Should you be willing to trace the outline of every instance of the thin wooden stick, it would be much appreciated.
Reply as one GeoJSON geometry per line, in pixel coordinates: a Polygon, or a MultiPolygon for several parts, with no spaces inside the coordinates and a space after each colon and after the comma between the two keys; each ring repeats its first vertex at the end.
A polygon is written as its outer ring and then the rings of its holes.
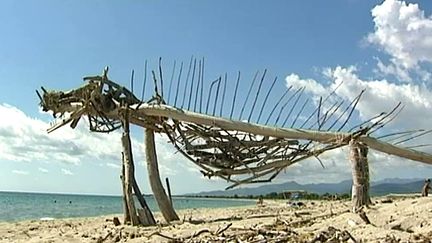
{"type": "Polygon", "coordinates": [[[191,103],[192,102],[193,94],[194,81],[195,77],[196,67],[196,59],[194,59],[193,69],[192,73],[191,84],[189,94],[188,104],[187,108],[189,111],[191,103]]]}
{"type": "Polygon", "coordinates": [[[147,78],[147,59],[145,62],[144,73],[144,77],[143,84],[142,88],[141,101],[143,101],[145,93],[145,90],[147,78]]]}
{"type": "Polygon", "coordinates": [[[159,61],[159,73],[161,88],[161,95],[163,98],[164,94],[163,78],[162,72],[163,74],[162,69],[162,59],[160,56],[159,61]]]}
{"type": "Polygon", "coordinates": [[[267,69],[265,69],[260,81],[255,97],[254,101],[253,102],[250,113],[247,120],[250,121],[251,121],[251,118],[254,111],[257,100],[259,96],[263,81],[265,80],[265,76],[267,71],[267,69]]]}
{"type": "Polygon", "coordinates": [[[269,96],[277,80],[277,78],[276,76],[270,87],[266,95],[261,107],[259,115],[257,119],[257,123],[259,123],[262,113],[264,109],[269,96]]]}
{"type": "Polygon", "coordinates": [[[242,116],[247,103],[249,97],[252,89],[254,85],[256,80],[259,73],[259,71],[257,71],[254,76],[253,80],[250,86],[246,97],[240,112],[239,119],[240,121],[242,118],[242,116]]]}
{"type": "Polygon", "coordinates": [[[267,125],[273,113],[284,98],[292,88],[293,87],[292,85],[286,89],[286,90],[276,103],[275,105],[269,114],[265,123],[265,125],[267,125]]]}
{"type": "Polygon", "coordinates": [[[173,68],[172,71],[170,81],[168,95],[167,103],[170,104],[171,93],[173,82],[175,72],[176,68],[176,61],[174,60],[173,68]]]}
{"type": "Polygon", "coordinates": [[[231,106],[230,119],[232,119],[233,111],[234,111],[234,107],[236,103],[236,97],[239,83],[240,79],[240,72],[238,72],[238,75],[235,88],[233,98],[232,104],[231,106]]]}
{"type": "Polygon", "coordinates": [[[188,82],[192,66],[193,59],[193,55],[190,60],[189,66],[186,78],[186,80],[183,91],[183,96],[182,94],[183,98],[182,101],[181,108],[183,108],[185,100],[186,100],[187,92],[188,82]]]}
{"type": "Polygon", "coordinates": [[[224,105],[225,95],[226,91],[227,79],[227,73],[225,73],[224,80],[224,84],[222,98],[220,107],[219,116],[222,117],[222,113],[224,105]]]}
{"type": "Polygon", "coordinates": [[[180,83],[181,83],[181,79],[183,67],[183,62],[181,62],[179,74],[177,83],[176,92],[174,103],[174,107],[176,107],[178,95],[180,83]]]}

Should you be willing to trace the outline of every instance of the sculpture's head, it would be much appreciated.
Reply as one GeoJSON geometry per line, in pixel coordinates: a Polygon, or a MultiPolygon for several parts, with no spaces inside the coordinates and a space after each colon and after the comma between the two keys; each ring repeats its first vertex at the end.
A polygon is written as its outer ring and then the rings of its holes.
{"type": "Polygon", "coordinates": [[[66,124],[71,122],[71,127],[74,128],[82,115],[88,115],[90,122],[90,127],[91,131],[108,132],[118,128],[113,124],[117,122],[108,115],[118,108],[123,105],[131,105],[140,103],[140,100],[134,96],[132,92],[114,82],[109,80],[107,76],[108,68],[105,68],[102,76],[94,76],[84,77],[85,85],[75,89],[66,92],[60,91],[47,91],[45,88],[41,87],[42,92],[36,91],[40,99],[40,105],[45,112],[52,112],[55,119],[58,118],[54,125],[48,130],[50,132],[66,124]]]}
{"type": "Polygon", "coordinates": [[[66,112],[72,112],[84,106],[91,98],[91,94],[98,90],[98,83],[90,82],[79,88],[71,90],[66,92],[60,91],[51,90],[47,91],[44,87],[41,87],[42,93],[37,90],[35,90],[40,100],[39,104],[44,112],[47,112],[51,111],[56,118],[58,114],[62,115],[66,112]]]}

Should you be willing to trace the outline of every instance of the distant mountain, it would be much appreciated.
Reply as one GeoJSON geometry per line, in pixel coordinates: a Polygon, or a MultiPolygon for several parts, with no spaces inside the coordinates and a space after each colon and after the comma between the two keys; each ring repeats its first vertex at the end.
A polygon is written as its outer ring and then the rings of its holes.
{"type": "Polygon", "coordinates": [[[390,184],[406,184],[414,182],[422,181],[425,179],[415,178],[386,178],[382,180],[377,182],[373,182],[370,184],[374,185],[387,183],[390,184]]]}
{"type": "Polygon", "coordinates": [[[423,179],[419,179],[419,180],[403,184],[391,183],[382,183],[371,187],[371,194],[374,195],[384,195],[390,193],[420,193],[423,185],[424,184],[424,180],[423,179]]]}
{"type": "MultiPolygon", "coordinates": [[[[269,184],[251,188],[240,188],[229,190],[221,190],[204,192],[187,194],[185,195],[210,196],[232,196],[237,195],[242,196],[255,195],[263,195],[274,192],[280,192],[292,190],[303,190],[312,193],[322,194],[327,193],[336,194],[351,193],[352,180],[346,180],[338,183],[328,183],[300,184],[294,181],[292,181],[280,184],[269,184]]],[[[379,181],[371,182],[371,196],[384,195],[390,193],[407,193],[420,192],[424,181],[423,179],[409,179],[390,178],[379,181]]]]}

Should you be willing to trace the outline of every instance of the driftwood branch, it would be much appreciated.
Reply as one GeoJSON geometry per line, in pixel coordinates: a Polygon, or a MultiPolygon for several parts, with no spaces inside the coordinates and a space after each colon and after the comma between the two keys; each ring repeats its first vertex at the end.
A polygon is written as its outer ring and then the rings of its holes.
{"type": "MultiPolygon", "coordinates": [[[[222,92],[222,101],[218,102],[222,76],[212,83],[209,89],[207,103],[203,102],[203,86],[204,60],[199,61],[197,79],[195,78],[196,70],[196,59],[191,58],[185,82],[180,85],[183,65],[180,66],[177,89],[184,89],[183,98],[179,107],[175,107],[178,99],[178,91],[175,96],[174,106],[166,105],[163,95],[163,85],[161,63],[159,63],[159,75],[152,71],[156,94],[147,102],[137,99],[132,92],[108,79],[106,69],[102,76],[85,77],[87,84],[77,89],[66,92],[46,91],[37,92],[41,105],[45,111],[51,110],[59,119],[48,131],[52,131],[70,123],[72,127],[76,126],[81,116],[88,116],[91,131],[100,132],[111,132],[119,127],[121,105],[131,112],[129,118],[131,123],[155,132],[165,133],[171,142],[180,153],[199,167],[204,175],[210,177],[217,176],[232,183],[236,186],[245,183],[256,183],[270,181],[287,167],[304,160],[314,157],[322,164],[319,157],[322,153],[348,145],[350,140],[354,139],[374,150],[425,163],[432,164],[432,155],[411,149],[402,147],[397,145],[428,133],[416,134],[394,144],[369,136],[396,118],[402,107],[400,103],[388,113],[384,112],[373,118],[351,128],[345,129],[362,97],[364,90],[343,109],[343,103],[333,91],[323,99],[321,98],[318,106],[303,123],[299,128],[283,128],[290,118],[293,127],[305,108],[306,102],[298,109],[297,105],[303,93],[303,86],[291,92],[291,87],[281,96],[265,121],[267,125],[275,110],[281,110],[274,121],[277,125],[283,114],[282,127],[263,125],[251,122],[252,117],[257,115],[258,123],[263,116],[262,112],[276,79],[273,80],[261,106],[255,111],[259,94],[252,95],[252,89],[260,90],[264,83],[266,70],[258,79],[259,71],[255,75],[239,113],[241,118],[247,112],[247,122],[223,118],[221,108],[225,105],[225,87],[222,92]],[[253,96],[250,110],[246,111],[246,107],[249,101],[249,96],[253,96]],[[318,120],[312,124],[308,122],[314,117],[318,120]],[[188,109],[192,107],[194,111],[182,110],[187,105],[188,109]],[[201,113],[202,103],[205,107],[205,114],[201,113]],[[339,125],[336,131],[330,131],[335,125],[339,125]],[[308,124],[311,129],[300,129],[308,124]],[[214,116],[219,107],[219,116],[214,116]],[[295,116],[294,110],[301,110],[295,116]],[[194,112],[199,107],[200,112],[194,112]]],[[[232,102],[236,101],[239,74],[232,102]]],[[[231,104],[229,117],[232,118],[235,104],[231,104]]],[[[222,86],[226,87],[226,75],[222,86]]],[[[173,70],[170,85],[175,75],[173,70]]]]}

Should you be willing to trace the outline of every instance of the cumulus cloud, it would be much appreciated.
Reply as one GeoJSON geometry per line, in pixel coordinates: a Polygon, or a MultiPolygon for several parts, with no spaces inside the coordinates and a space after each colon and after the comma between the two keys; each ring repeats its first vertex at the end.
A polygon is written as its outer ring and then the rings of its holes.
{"type": "Polygon", "coordinates": [[[29,175],[29,172],[28,171],[18,170],[12,170],[12,173],[19,175],[29,175]]]}
{"type": "MultiPolygon", "coordinates": [[[[91,133],[88,129],[86,121],[81,121],[75,130],[66,126],[49,134],[45,130],[50,126],[47,122],[27,116],[26,114],[17,108],[6,104],[0,104],[0,113],[9,119],[0,119],[0,159],[11,161],[31,162],[38,161],[46,162],[50,163],[55,162],[59,162],[67,164],[79,165],[88,161],[117,161],[121,159],[120,133],[116,132],[105,134],[91,133]]],[[[134,148],[137,152],[141,149],[140,144],[133,140],[134,148]]],[[[137,157],[142,158],[142,155],[137,154],[137,157]]]]}
{"type": "Polygon", "coordinates": [[[309,91],[313,90],[314,94],[318,94],[323,96],[327,94],[327,90],[319,83],[312,79],[301,79],[297,74],[293,73],[286,77],[286,83],[287,87],[291,86],[295,89],[304,88],[309,91]]]}
{"type": "MultiPolygon", "coordinates": [[[[360,77],[355,66],[326,68],[323,75],[331,82],[325,84],[321,83],[316,80],[301,77],[296,74],[287,75],[286,82],[297,87],[305,87],[305,92],[314,97],[324,96],[334,90],[338,98],[345,100],[351,100],[363,90],[367,90],[356,108],[358,120],[366,120],[382,112],[391,110],[398,102],[402,102],[405,107],[388,127],[383,129],[388,132],[401,131],[412,129],[429,128],[432,123],[431,103],[432,91],[421,83],[393,83],[385,79],[365,79],[360,77]]],[[[348,147],[327,152],[319,157],[325,164],[324,170],[316,159],[309,159],[287,169],[286,174],[279,179],[295,178],[297,182],[308,183],[316,181],[337,182],[351,177],[351,171],[348,156],[348,147]]],[[[407,173],[417,171],[431,171],[423,169],[425,165],[374,151],[370,151],[369,156],[372,178],[376,180],[388,177],[404,177],[407,173]]],[[[429,143],[430,136],[411,141],[416,144],[429,143]]],[[[429,146],[418,150],[432,153],[429,146]]],[[[424,172],[415,176],[427,176],[424,172]]],[[[405,147],[410,144],[400,144],[405,147]]]]}
{"type": "MultiPolygon", "coordinates": [[[[431,103],[432,91],[427,84],[426,80],[431,81],[431,73],[427,67],[432,61],[432,17],[425,14],[418,4],[412,4],[396,0],[387,0],[374,7],[371,11],[375,27],[373,32],[366,37],[366,41],[388,55],[390,60],[384,60],[377,58],[377,69],[375,73],[380,76],[396,78],[396,81],[383,78],[362,78],[356,67],[351,65],[328,68],[323,69],[323,76],[330,82],[326,83],[292,73],[285,78],[287,86],[293,85],[296,89],[303,87],[316,103],[319,97],[324,97],[338,87],[335,92],[337,99],[348,101],[357,96],[362,90],[366,90],[360,102],[356,108],[355,119],[363,121],[383,112],[391,110],[399,101],[406,107],[399,113],[397,118],[382,130],[392,132],[413,129],[429,128],[432,123],[431,103]]],[[[325,169],[314,159],[306,160],[287,169],[286,174],[279,179],[293,178],[297,181],[305,183],[317,181],[338,181],[351,178],[347,147],[328,152],[320,156],[325,165],[325,169]]],[[[425,177],[431,170],[425,165],[375,151],[370,151],[369,155],[371,175],[373,180],[389,177],[425,177]]],[[[430,136],[410,141],[415,144],[429,144],[430,136]]],[[[416,148],[416,149],[431,153],[432,149],[428,147],[416,148]]],[[[402,146],[410,146],[410,142],[400,144],[402,146]]]]}
{"type": "Polygon", "coordinates": [[[423,63],[432,63],[432,20],[431,16],[425,16],[424,11],[420,9],[419,5],[396,0],[385,0],[383,3],[374,7],[371,12],[375,26],[375,30],[367,36],[367,41],[379,47],[379,49],[391,56],[388,65],[378,59],[378,70],[384,74],[391,74],[396,76],[403,81],[411,81],[410,72],[414,71],[420,77],[425,80],[430,78],[431,74],[420,66],[423,63]]]}
{"type": "Polygon", "coordinates": [[[118,164],[112,163],[106,163],[106,167],[107,166],[114,169],[119,169],[122,167],[118,164]]]}
{"type": "MultiPolygon", "coordinates": [[[[84,163],[100,163],[101,160],[106,166],[117,169],[120,168],[122,147],[120,139],[121,133],[117,131],[107,134],[94,133],[89,131],[87,121],[81,121],[75,129],[66,126],[49,134],[45,130],[50,126],[47,122],[27,116],[24,112],[17,108],[7,104],[0,104],[0,113],[9,119],[0,119],[0,159],[10,161],[25,162],[29,163],[34,162],[61,163],[75,165],[81,165],[84,163]]],[[[166,138],[159,135],[155,137],[159,161],[159,170],[163,176],[173,175],[177,174],[178,163],[185,163],[189,166],[192,165],[179,155],[175,153],[175,149],[168,143],[166,138]]],[[[136,165],[145,165],[144,143],[132,137],[132,147],[136,165]]],[[[46,169],[38,168],[40,172],[47,173],[46,169]]]]}
{"type": "MultiPolygon", "coordinates": [[[[325,87],[316,80],[296,78],[299,85],[306,82],[310,85],[305,86],[305,91],[314,96],[322,96],[323,93],[327,94],[335,90],[336,95],[346,100],[350,100],[357,96],[362,90],[366,90],[362,98],[357,107],[360,119],[365,120],[383,112],[390,111],[400,101],[406,108],[402,110],[398,117],[392,124],[395,126],[400,126],[408,128],[428,128],[432,121],[432,115],[430,111],[432,104],[429,97],[432,97],[432,90],[428,89],[424,84],[418,83],[398,84],[392,83],[384,79],[379,80],[375,79],[370,80],[360,78],[357,73],[356,68],[352,66],[346,67],[338,67],[326,70],[326,77],[330,79],[330,83],[325,87]],[[412,119],[418,117],[421,113],[422,119],[412,119]]],[[[286,78],[287,83],[292,81],[293,73],[286,78]]]]}
{"type": "Polygon", "coordinates": [[[49,171],[47,169],[39,167],[38,170],[43,173],[48,173],[49,171]]]}
{"type": "Polygon", "coordinates": [[[71,171],[67,169],[62,168],[61,171],[64,175],[73,175],[75,174],[71,171]]]}

